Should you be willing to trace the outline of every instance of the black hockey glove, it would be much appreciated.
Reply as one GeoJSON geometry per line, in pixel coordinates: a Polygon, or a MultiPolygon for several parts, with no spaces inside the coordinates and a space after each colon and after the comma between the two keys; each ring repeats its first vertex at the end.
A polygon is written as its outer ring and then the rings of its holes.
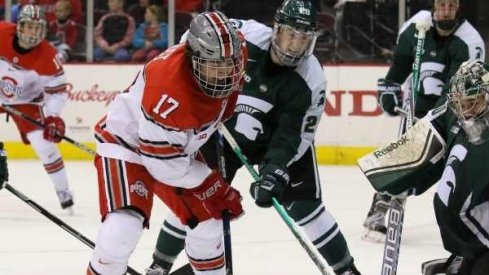
{"type": "Polygon", "coordinates": [[[2,189],[8,180],[7,157],[6,152],[5,152],[3,143],[1,141],[0,143],[0,189],[2,189]]]}
{"type": "Polygon", "coordinates": [[[399,114],[395,111],[395,107],[401,107],[402,103],[402,94],[400,85],[391,81],[384,79],[378,79],[377,85],[378,95],[378,102],[383,111],[386,112],[390,115],[395,116],[399,114]]]}
{"type": "Polygon", "coordinates": [[[283,195],[285,188],[289,181],[289,176],[285,168],[275,165],[267,165],[260,169],[261,180],[252,183],[250,189],[251,196],[255,199],[256,205],[260,207],[270,207],[273,203],[272,198],[275,198],[280,201],[283,195]]]}

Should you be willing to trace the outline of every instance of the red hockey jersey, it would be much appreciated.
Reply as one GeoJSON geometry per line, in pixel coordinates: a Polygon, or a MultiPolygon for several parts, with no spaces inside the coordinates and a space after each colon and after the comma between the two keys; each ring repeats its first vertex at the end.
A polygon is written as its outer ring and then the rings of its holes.
{"type": "Polygon", "coordinates": [[[62,65],[58,60],[56,56],[58,52],[44,39],[39,45],[24,53],[18,52],[14,49],[14,40],[16,32],[16,25],[4,22],[0,22],[0,62],[0,102],[6,104],[45,103],[47,115],[59,115],[66,102],[68,97],[66,91],[66,80],[62,65]]]}
{"type": "Polygon", "coordinates": [[[138,75],[126,93],[119,95],[111,105],[108,114],[96,127],[97,151],[102,156],[120,159],[127,161],[144,165],[155,179],[169,185],[187,188],[192,188],[200,185],[211,172],[207,165],[195,159],[196,152],[207,140],[217,128],[218,123],[224,118],[232,115],[237,97],[236,91],[229,98],[219,99],[208,97],[201,91],[193,75],[185,54],[185,44],[180,44],[169,49],[148,63],[138,75]]]}

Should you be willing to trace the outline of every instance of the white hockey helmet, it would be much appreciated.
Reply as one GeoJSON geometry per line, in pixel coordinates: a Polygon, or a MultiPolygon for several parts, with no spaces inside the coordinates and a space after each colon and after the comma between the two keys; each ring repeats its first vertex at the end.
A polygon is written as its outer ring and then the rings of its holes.
{"type": "Polygon", "coordinates": [[[19,14],[17,25],[17,37],[18,37],[20,46],[24,48],[29,49],[34,47],[41,43],[46,36],[47,28],[47,24],[44,13],[41,7],[36,5],[29,4],[24,6],[23,6],[19,14]]]}
{"type": "Polygon", "coordinates": [[[449,84],[448,102],[450,107],[457,117],[460,124],[466,133],[469,141],[474,144],[480,144],[489,139],[489,75],[488,66],[480,61],[465,61],[452,77],[449,84]]]}
{"type": "Polygon", "coordinates": [[[239,87],[244,70],[242,42],[238,34],[238,30],[229,20],[225,15],[219,12],[206,12],[198,15],[191,21],[187,39],[187,49],[189,53],[194,76],[204,93],[209,96],[215,98],[223,98],[228,96],[239,87]]]}

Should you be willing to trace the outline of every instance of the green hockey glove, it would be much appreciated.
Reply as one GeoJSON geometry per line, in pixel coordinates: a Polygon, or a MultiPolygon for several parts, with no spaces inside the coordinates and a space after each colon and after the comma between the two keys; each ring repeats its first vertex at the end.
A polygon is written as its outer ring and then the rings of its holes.
{"type": "Polygon", "coordinates": [[[3,143],[1,141],[0,143],[0,189],[2,189],[8,180],[7,157],[6,152],[5,152],[3,143]]]}
{"type": "Polygon", "coordinates": [[[395,107],[402,107],[402,94],[400,85],[391,81],[384,79],[379,79],[377,83],[378,97],[378,102],[383,111],[386,112],[390,115],[395,116],[399,114],[395,111],[395,107]]]}
{"type": "Polygon", "coordinates": [[[289,176],[285,168],[275,165],[266,165],[260,170],[261,180],[251,183],[250,191],[251,195],[255,200],[256,205],[260,207],[270,207],[273,203],[272,198],[276,197],[275,198],[280,201],[283,195],[285,188],[289,181],[289,176]]]}

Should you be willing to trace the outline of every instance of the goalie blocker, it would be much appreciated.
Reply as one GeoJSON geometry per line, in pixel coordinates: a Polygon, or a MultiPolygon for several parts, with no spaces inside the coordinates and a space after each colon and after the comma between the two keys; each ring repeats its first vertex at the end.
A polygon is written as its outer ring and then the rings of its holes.
{"type": "MultiPolygon", "coordinates": [[[[405,191],[409,190],[416,185],[416,180],[423,171],[427,171],[437,163],[444,155],[446,143],[427,118],[423,118],[396,140],[359,159],[358,164],[360,168],[375,189],[380,192],[386,192],[393,195],[399,195],[405,191]]],[[[423,193],[419,190],[415,190],[415,193],[423,193]]]]}

